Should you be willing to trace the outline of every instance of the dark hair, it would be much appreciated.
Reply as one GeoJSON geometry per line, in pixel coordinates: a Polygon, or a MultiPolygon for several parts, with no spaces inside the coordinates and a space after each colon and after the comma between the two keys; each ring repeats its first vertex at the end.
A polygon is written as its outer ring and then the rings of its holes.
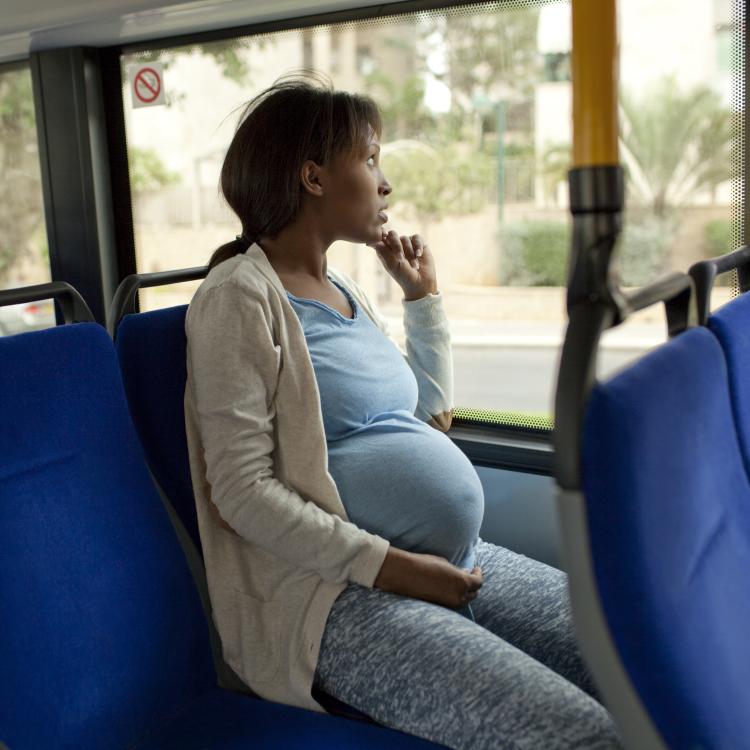
{"type": "Polygon", "coordinates": [[[334,90],[329,80],[319,75],[307,73],[280,78],[246,105],[222,166],[219,189],[240,220],[243,232],[236,239],[219,247],[210,258],[209,269],[239,253],[264,236],[274,237],[297,217],[301,206],[300,169],[307,159],[324,166],[336,155],[366,146],[371,130],[379,135],[382,127],[378,107],[370,97],[334,90]]]}

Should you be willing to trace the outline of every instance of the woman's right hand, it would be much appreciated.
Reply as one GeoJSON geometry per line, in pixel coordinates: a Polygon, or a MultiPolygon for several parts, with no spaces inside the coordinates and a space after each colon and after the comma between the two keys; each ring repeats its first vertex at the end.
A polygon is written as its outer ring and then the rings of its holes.
{"type": "Polygon", "coordinates": [[[446,559],[435,555],[406,552],[391,545],[373,587],[389,592],[420,599],[452,608],[460,607],[475,599],[483,582],[481,568],[475,567],[472,571],[464,570],[453,565],[446,559]]]}

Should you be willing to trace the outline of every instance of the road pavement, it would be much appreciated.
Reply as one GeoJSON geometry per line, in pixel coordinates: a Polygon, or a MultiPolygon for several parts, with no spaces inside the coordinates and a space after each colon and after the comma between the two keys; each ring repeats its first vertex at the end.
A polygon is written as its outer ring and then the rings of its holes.
{"type": "MultiPolygon", "coordinates": [[[[559,356],[559,349],[551,347],[458,346],[454,345],[454,400],[457,407],[533,412],[541,414],[551,414],[553,395],[559,356]]],[[[613,371],[640,355],[632,350],[603,350],[601,355],[599,373],[604,374],[613,371]]]]}
{"type": "MultiPolygon", "coordinates": [[[[456,319],[450,321],[454,361],[456,406],[472,408],[535,412],[541,414],[551,414],[554,388],[561,345],[566,325],[560,321],[489,321],[456,319]]],[[[602,339],[598,364],[598,377],[606,377],[652,348],[666,340],[666,324],[650,325],[630,325],[626,324],[605,333],[602,339]]],[[[403,322],[395,318],[388,318],[390,331],[396,340],[403,342],[403,322]]]]}

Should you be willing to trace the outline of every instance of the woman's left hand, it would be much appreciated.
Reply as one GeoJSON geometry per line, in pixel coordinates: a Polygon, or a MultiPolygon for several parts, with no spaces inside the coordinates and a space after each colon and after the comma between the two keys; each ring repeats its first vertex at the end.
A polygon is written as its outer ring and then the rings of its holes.
{"type": "Polygon", "coordinates": [[[434,257],[420,235],[400,236],[393,230],[383,234],[381,242],[370,244],[375,250],[381,262],[388,273],[401,286],[406,301],[417,300],[431,293],[437,293],[436,273],[434,257]]]}

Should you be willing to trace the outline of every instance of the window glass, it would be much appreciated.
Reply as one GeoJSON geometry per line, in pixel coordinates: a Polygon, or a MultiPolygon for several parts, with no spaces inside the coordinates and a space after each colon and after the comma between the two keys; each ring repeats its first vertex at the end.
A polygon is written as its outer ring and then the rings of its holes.
{"type": "MultiPolygon", "coordinates": [[[[50,281],[50,268],[44,218],[40,170],[30,70],[27,65],[0,67],[0,290],[50,281]]],[[[44,328],[55,325],[54,309],[51,300],[26,304],[0,307],[0,335],[7,335],[44,328]]]]}
{"type": "MultiPolygon", "coordinates": [[[[370,93],[380,105],[384,119],[382,166],[394,190],[389,199],[390,225],[402,234],[422,233],[432,248],[450,322],[454,355],[456,404],[486,419],[544,420],[551,413],[555,371],[565,323],[564,289],[570,229],[566,176],[571,155],[570,2],[517,1],[426,12],[124,55],[123,70],[154,60],[164,65],[165,105],[133,108],[129,88],[124,89],[139,271],[153,271],[205,264],[213,250],[239,232],[238,222],[218,196],[218,173],[243,103],[285,73],[305,67],[327,74],[338,88],[370,93]]],[[[727,1],[694,0],[687,15],[682,0],[622,0],[620,6],[622,157],[628,176],[627,211],[618,255],[623,284],[639,286],[670,270],[686,270],[695,260],[729,250],[737,235],[732,195],[732,77],[726,66],[727,1]]],[[[401,293],[369,248],[338,242],[329,250],[329,261],[354,277],[387,316],[396,335],[403,338],[401,293]]],[[[645,311],[605,337],[599,371],[605,375],[666,338],[662,310],[645,311]]],[[[197,284],[142,292],[144,309],[188,301],[197,284]]],[[[716,288],[715,304],[730,297],[730,285],[716,288]]]]}

